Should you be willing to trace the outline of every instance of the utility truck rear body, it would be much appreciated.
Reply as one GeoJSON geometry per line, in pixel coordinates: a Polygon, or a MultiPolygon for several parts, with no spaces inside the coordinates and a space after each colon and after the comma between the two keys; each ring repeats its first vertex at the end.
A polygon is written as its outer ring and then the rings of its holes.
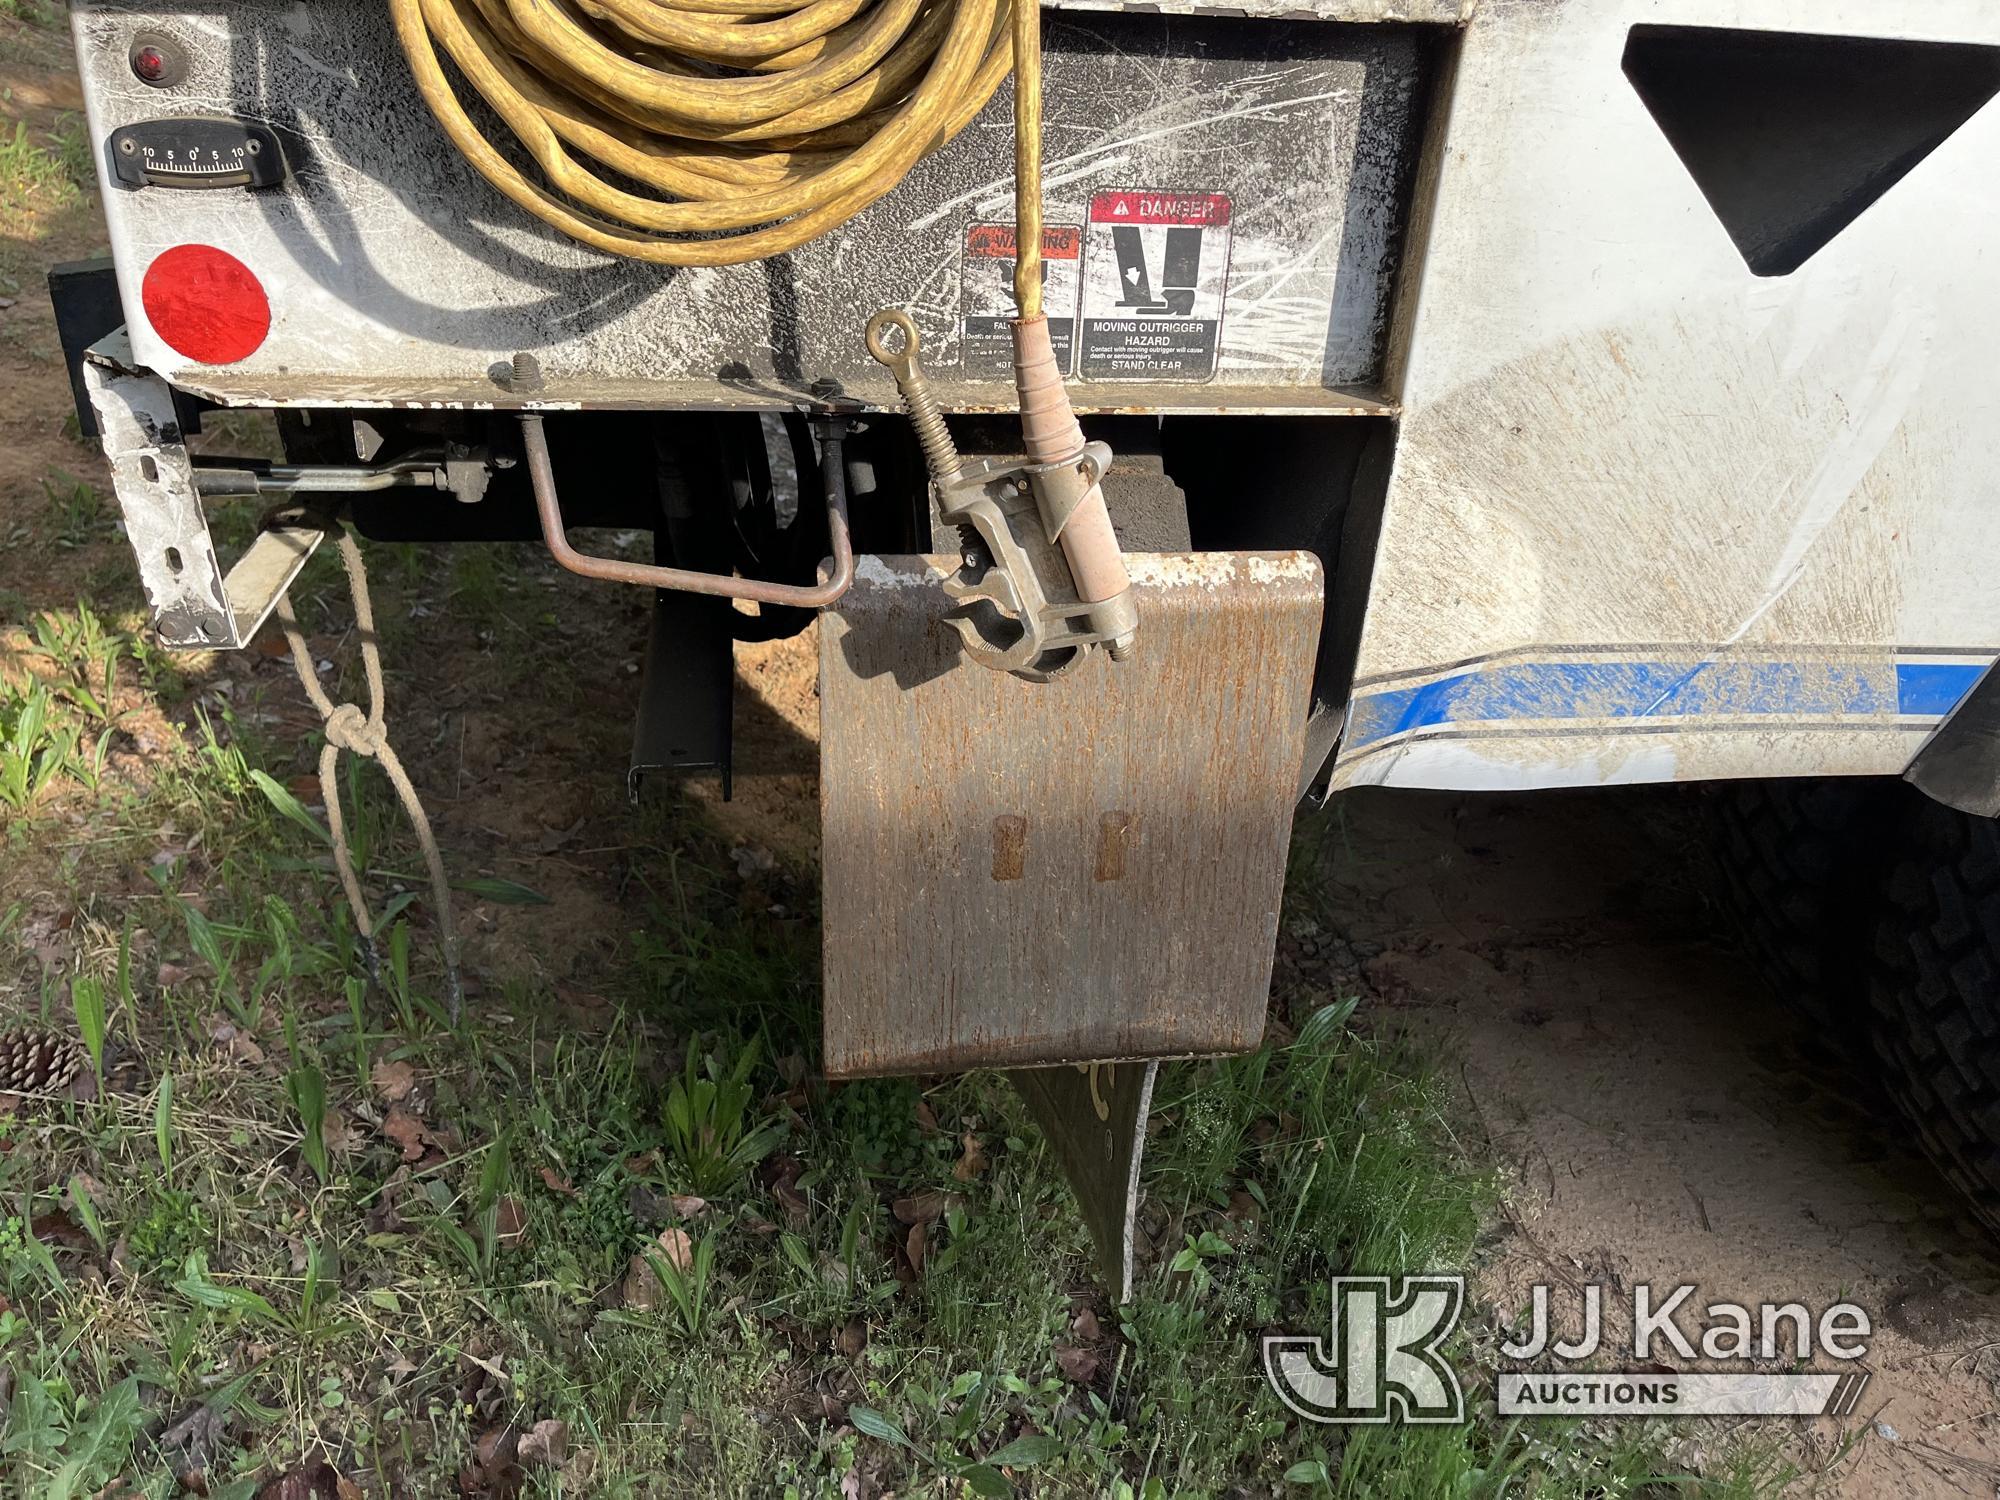
{"type": "MultiPolygon", "coordinates": [[[[243,645],[314,544],[291,515],[240,578],[209,545],[202,504],[232,492],[336,502],[365,538],[559,541],[564,522],[652,531],[658,566],[797,589],[750,618],[714,599],[660,591],[634,766],[728,771],[730,642],[806,627],[815,588],[836,593],[821,624],[829,1068],[841,1073],[1082,1064],[1029,1084],[1118,1236],[1154,1058],[1256,1044],[1293,805],[1361,784],[1487,790],[1751,778],[1912,778],[1974,820],[2000,809],[2000,716],[1979,687],[2000,649],[2000,306],[1991,248],[2000,238],[2000,12],[1978,0],[1250,0],[1234,6],[1064,4],[1043,16],[1039,291],[1051,349],[1130,573],[1137,630],[1119,656],[1047,499],[1050,465],[1014,463],[1017,132],[1006,87],[851,218],[781,254],[728,265],[657,265],[585,244],[499,189],[417,88],[389,8],[373,0],[75,1],[74,28],[110,233],[117,319],[90,310],[85,271],[58,291],[162,638],[187,647],[243,645]],[[276,408],[290,451],[279,471],[191,460],[182,433],[211,407],[276,408]],[[977,611],[1032,617],[1018,591],[972,598],[992,576],[1050,581],[1047,619],[1073,654],[992,668],[977,611]],[[906,313],[921,391],[862,337],[881,308],[906,313]],[[929,400],[954,448],[944,469],[922,422],[929,400]]],[[[468,115],[524,174],[540,160],[465,86],[468,115]]],[[[2000,1180],[1970,1125],[1937,1148],[1992,1194],[2000,1180]]],[[[1982,981],[1959,979],[1964,1007],[1997,1003],[1982,981]]],[[[545,2],[603,31],[592,8],[545,2]]]]}

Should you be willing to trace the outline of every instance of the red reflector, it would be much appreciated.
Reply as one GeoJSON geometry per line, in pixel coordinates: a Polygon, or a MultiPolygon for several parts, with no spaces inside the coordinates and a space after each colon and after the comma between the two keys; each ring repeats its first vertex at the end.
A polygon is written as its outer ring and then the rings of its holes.
{"type": "Polygon", "coordinates": [[[272,321],[268,296],[250,269],[229,253],[206,245],[181,245],[161,253],[148,268],[142,283],[142,306],[156,334],[176,352],[205,364],[226,364],[245,358],[262,345],[272,321]]]}
{"type": "Polygon", "coordinates": [[[135,75],[147,83],[160,83],[167,73],[167,62],[165,56],[157,46],[140,46],[131,54],[131,62],[135,75]]]}

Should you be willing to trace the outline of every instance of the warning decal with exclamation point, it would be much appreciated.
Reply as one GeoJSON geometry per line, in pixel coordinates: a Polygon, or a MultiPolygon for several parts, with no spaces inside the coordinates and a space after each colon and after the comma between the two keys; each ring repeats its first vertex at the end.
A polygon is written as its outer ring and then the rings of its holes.
{"type": "Polygon", "coordinates": [[[1089,211],[1085,244],[1079,374],[1086,381],[1206,381],[1216,370],[1229,261],[1231,204],[1227,195],[1144,190],[1123,190],[1095,194],[1089,211]]]}

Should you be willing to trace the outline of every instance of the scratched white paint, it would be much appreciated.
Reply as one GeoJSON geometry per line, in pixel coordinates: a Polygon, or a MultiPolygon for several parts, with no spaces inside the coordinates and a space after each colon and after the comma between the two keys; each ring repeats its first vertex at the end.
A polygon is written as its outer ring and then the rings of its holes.
{"type": "MultiPolygon", "coordinates": [[[[1799,270],[1780,279],[1752,275],[1619,67],[1630,26],[1648,22],[2000,44],[2000,7],[1978,0],[1485,0],[1468,26],[1454,86],[1430,234],[1397,391],[1404,410],[1357,666],[1360,684],[1501,652],[1525,657],[1706,642],[1710,657],[2000,649],[2000,386],[1990,374],[2000,339],[2000,291],[1990,254],[2000,230],[2000,105],[1990,103],[1799,270]]],[[[1646,777],[1899,772],[1922,742],[1923,731],[1744,733],[1689,725],[1662,739],[1659,759],[1613,764],[1601,737],[1539,721],[1520,734],[1477,737],[1482,784],[1554,785],[1646,777]]],[[[1348,747],[1342,779],[1466,785],[1462,759],[1434,739],[1386,758],[1348,747]]]]}
{"type": "Polygon", "coordinates": [[[1608,751],[1598,742],[1553,748],[1537,759],[1522,755],[1484,753],[1477,742],[1442,740],[1403,745],[1346,770],[1340,781],[1341,786],[1374,785],[1473,791],[1525,791],[1576,785],[1586,771],[1589,784],[1610,785],[1675,780],[1676,758],[1672,745],[1644,744],[1608,751]]]}
{"type": "Polygon", "coordinates": [[[1933,339],[1933,308],[1894,291],[1887,300],[1883,333],[1871,349],[1855,397],[1853,417],[1839,427],[1825,449],[1819,466],[1808,482],[1783,550],[1773,563],[1761,595],[1742,624],[1725,639],[1724,645],[1737,641],[1803,577],[1814,544],[1861,489],[1862,481],[1914,404],[1924,376],[1933,339]]]}

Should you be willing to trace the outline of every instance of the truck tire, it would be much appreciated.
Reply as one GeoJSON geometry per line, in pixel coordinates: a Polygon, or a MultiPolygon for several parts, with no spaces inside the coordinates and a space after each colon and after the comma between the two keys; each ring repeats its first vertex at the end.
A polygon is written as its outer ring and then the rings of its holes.
{"type": "Polygon", "coordinates": [[[1834,1049],[1849,1058],[1860,1052],[1861,1019],[1866,1011],[1867,968],[1881,872],[1880,835],[1906,788],[1900,784],[1859,779],[1745,781],[1725,786],[1709,801],[1715,852],[1724,886],[1745,941],[1773,990],[1834,1049]]]}
{"type": "Polygon", "coordinates": [[[2000,824],[1921,799],[1905,818],[1883,890],[1870,983],[1874,1047],[1884,1066],[1884,1084],[1915,1127],[1928,1154],[1948,1179],[1965,1194],[1987,1230],[2000,1237],[2000,824]]]}

